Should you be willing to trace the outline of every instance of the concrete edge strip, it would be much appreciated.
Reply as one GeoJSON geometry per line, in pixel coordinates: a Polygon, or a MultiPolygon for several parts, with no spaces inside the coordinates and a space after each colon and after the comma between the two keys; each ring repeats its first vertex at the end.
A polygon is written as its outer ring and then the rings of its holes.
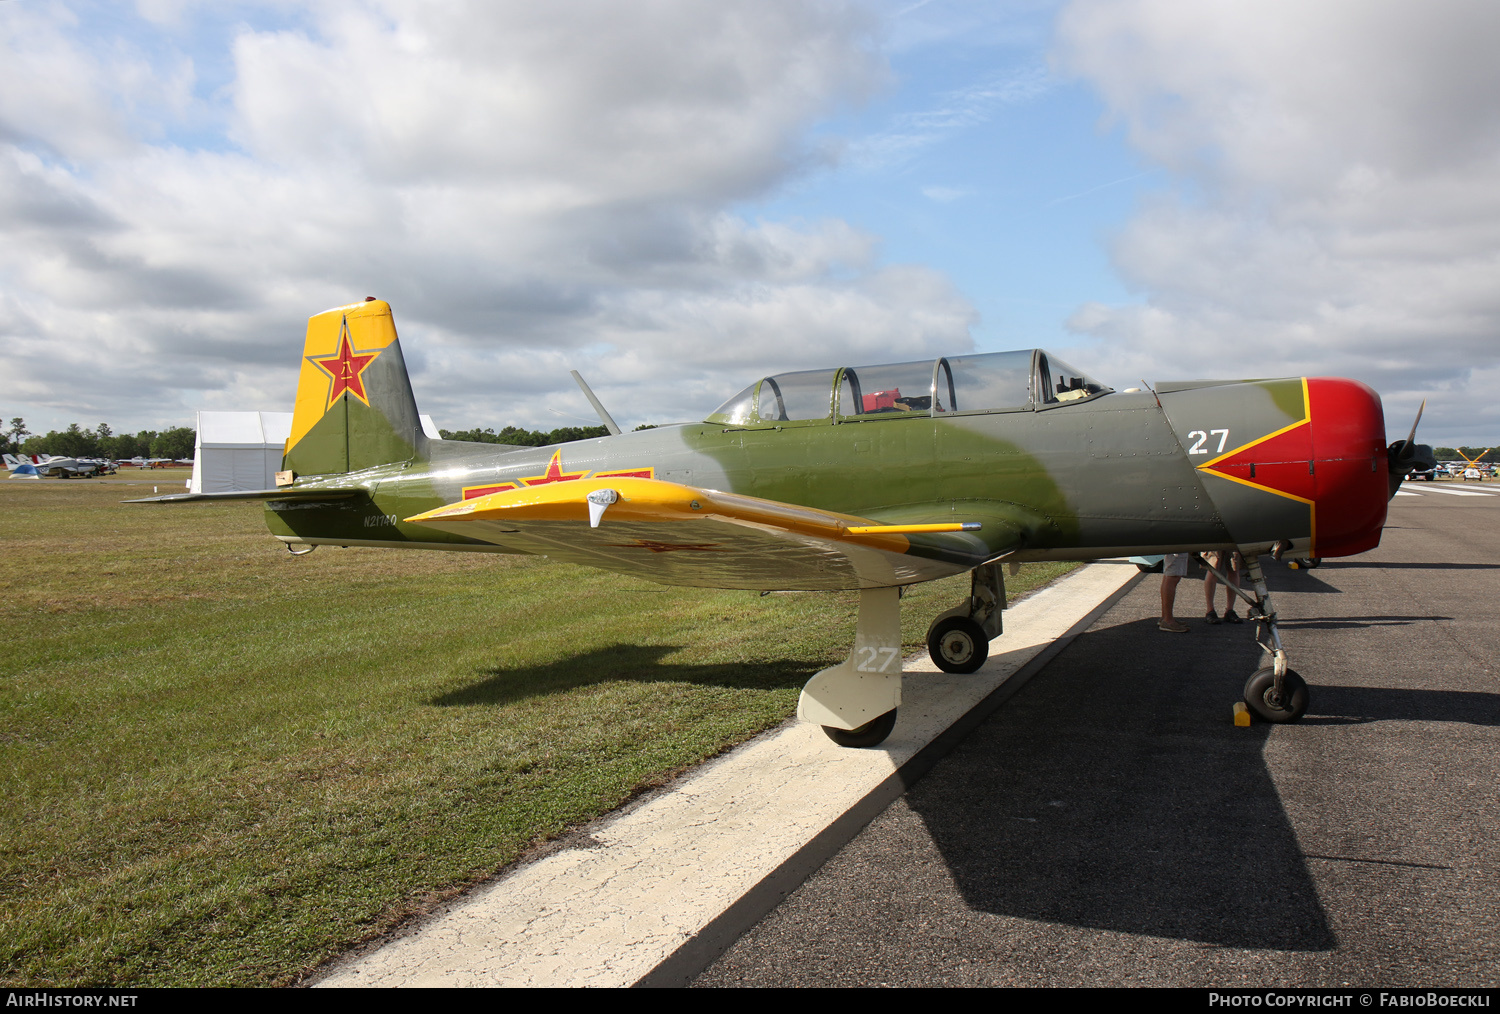
{"type": "Polygon", "coordinates": [[[1146,574],[1138,572],[1002,682],[995,689],[737,900],[633,984],[633,988],[672,988],[685,986],[854,838],[873,819],[912,786],[1052,660],[1142,581],[1146,574]]]}

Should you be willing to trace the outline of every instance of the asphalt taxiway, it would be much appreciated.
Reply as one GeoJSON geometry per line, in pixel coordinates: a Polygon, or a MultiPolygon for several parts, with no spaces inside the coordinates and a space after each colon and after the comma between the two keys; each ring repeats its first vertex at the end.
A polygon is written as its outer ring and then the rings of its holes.
{"type": "Polygon", "coordinates": [[[1248,626],[1206,626],[1200,584],[1184,581],[1177,610],[1193,627],[1185,636],[1157,631],[1157,580],[1138,584],[783,902],[695,978],[694,986],[1011,985],[1500,986],[1500,735],[1500,497],[1489,487],[1410,483],[1394,500],[1380,548],[1309,571],[1268,568],[1293,665],[1313,687],[1309,714],[1298,725],[1234,727],[1229,710],[1260,658],[1248,626]]]}

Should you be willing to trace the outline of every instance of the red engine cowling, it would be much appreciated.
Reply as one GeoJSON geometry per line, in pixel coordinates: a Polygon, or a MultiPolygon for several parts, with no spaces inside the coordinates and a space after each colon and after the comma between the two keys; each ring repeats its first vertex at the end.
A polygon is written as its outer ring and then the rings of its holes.
{"type": "Polygon", "coordinates": [[[1307,387],[1315,511],[1312,555],[1326,558],[1353,555],[1377,547],[1385,521],[1389,496],[1383,411],[1379,395],[1363,383],[1340,378],[1307,378],[1307,387]]]}
{"type": "Polygon", "coordinates": [[[1352,556],[1379,544],[1389,497],[1387,456],[1385,451],[1383,414],[1379,396],[1363,383],[1339,378],[1303,378],[1303,418],[1202,466],[1205,470],[1309,506],[1310,556],[1352,556]]]}

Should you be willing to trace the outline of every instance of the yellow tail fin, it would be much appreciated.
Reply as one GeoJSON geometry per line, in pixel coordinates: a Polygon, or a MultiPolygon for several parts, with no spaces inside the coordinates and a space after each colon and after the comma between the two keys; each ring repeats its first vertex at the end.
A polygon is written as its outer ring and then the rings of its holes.
{"type": "Polygon", "coordinates": [[[290,435],[284,451],[283,469],[306,475],[352,472],[381,464],[427,457],[427,447],[389,305],[382,300],[371,300],[332,309],[309,318],[290,435]]]}

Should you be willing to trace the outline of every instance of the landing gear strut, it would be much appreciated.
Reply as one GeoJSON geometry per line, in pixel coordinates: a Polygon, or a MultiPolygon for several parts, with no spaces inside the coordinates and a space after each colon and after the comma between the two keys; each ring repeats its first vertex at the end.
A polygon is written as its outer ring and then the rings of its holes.
{"type": "Polygon", "coordinates": [[[902,669],[899,592],[897,588],[861,589],[855,644],[847,660],[817,673],[805,686],[799,698],[798,719],[822,725],[827,735],[842,746],[873,747],[884,741],[893,729],[901,696],[902,669]]]}
{"type": "Polygon", "coordinates": [[[1229,582],[1227,575],[1203,560],[1204,566],[1249,605],[1248,617],[1257,624],[1256,640],[1270,657],[1271,665],[1260,668],[1251,675],[1244,688],[1244,701],[1250,711],[1264,720],[1275,723],[1297,722],[1305,713],[1309,703],[1309,688],[1300,675],[1288,667],[1286,654],[1279,635],[1277,614],[1272,603],[1258,555],[1246,554],[1244,573],[1253,588],[1253,595],[1229,582]]]}
{"type": "Polygon", "coordinates": [[[991,562],[980,566],[972,572],[970,596],[964,603],[939,615],[930,626],[927,638],[928,651],[932,660],[942,671],[957,674],[968,674],[977,671],[987,659],[990,640],[999,637],[1002,631],[1001,614],[1007,603],[1003,574],[1000,564],[991,562]]]}

